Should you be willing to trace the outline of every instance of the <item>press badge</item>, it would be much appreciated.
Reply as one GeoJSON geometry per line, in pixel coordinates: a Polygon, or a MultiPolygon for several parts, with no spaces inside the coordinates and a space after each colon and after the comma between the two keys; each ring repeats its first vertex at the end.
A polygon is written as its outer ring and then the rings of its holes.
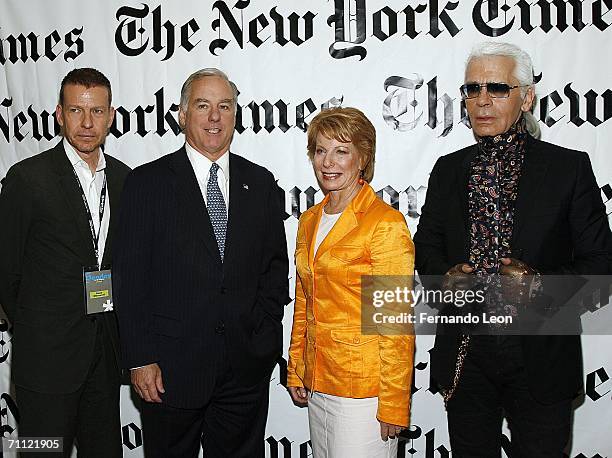
{"type": "Polygon", "coordinates": [[[112,278],[110,269],[98,270],[92,270],[84,269],[84,285],[86,308],[87,315],[106,312],[114,311],[112,291],[112,278]]]}

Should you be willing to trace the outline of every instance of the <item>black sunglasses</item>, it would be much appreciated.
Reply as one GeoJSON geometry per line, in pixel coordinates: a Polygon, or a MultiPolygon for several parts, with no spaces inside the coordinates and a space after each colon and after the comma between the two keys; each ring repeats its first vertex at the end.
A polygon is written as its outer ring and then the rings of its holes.
{"type": "Polygon", "coordinates": [[[468,83],[461,86],[460,89],[461,95],[463,99],[470,99],[478,97],[482,89],[486,88],[488,95],[492,98],[508,98],[511,90],[520,87],[524,87],[526,86],[517,85],[511,86],[506,83],[491,82],[487,83],[468,83]]]}

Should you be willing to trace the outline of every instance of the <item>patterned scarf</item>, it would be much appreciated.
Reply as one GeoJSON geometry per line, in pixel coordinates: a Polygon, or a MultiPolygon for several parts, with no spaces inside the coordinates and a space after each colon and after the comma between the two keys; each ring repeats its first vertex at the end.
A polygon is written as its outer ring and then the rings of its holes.
{"type": "MultiPolygon", "coordinates": [[[[468,183],[468,204],[470,220],[470,262],[478,276],[486,276],[486,281],[489,285],[497,272],[500,258],[512,256],[512,230],[514,222],[514,211],[518,189],[518,185],[525,157],[525,142],[527,138],[527,128],[522,115],[507,132],[493,137],[482,137],[478,139],[478,149],[470,166],[470,177],[468,183]]],[[[470,342],[471,334],[462,334],[458,350],[452,385],[442,391],[445,405],[453,396],[457,388],[470,342]]],[[[488,290],[486,300],[488,311],[493,312],[503,309],[506,313],[517,314],[517,308],[513,305],[505,304],[500,294],[499,281],[498,284],[488,290]]]]}
{"type": "Polygon", "coordinates": [[[478,139],[477,152],[471,164],[468,188],[470,235],[470,245],[469,260],[477,275],[497,274],[499,258],[511,256],[511,244],[515,204],[518,191],[518,184],[524,160],[527,133],[525,119],[521,116],[517,122],[505,133],[492,137],[482,137],[478,139]]]}
{"type": "MultiPolygon", "coordinates": [[[[524,160],[527,133],[525,119],[521,116],[517,122],[505,133],[492,137],[482,137],[478,139],[477,152],[470,166],[470,175],[468,183],[469,216],[470,228],[470,245],[469,260],[477,276],[486,276],[486,283],[493,288],[487,289],[486,304],[489,313],[498,314],[500,308],[516,317],[518,311],[516,307],[505,303],[501,295],[499,277],[490,275],[498,272],[499,258],[512,256],[511,244],[515,205],[518,192],[518,186],[524,160]]],[[[459,345],[453,380],[451,387],[442,391],[445,405],[453,395],[458,385],[471,336],[463,334],[459,345]]],[[[495,327],[504,325],[489,325],[495,327]]]]}

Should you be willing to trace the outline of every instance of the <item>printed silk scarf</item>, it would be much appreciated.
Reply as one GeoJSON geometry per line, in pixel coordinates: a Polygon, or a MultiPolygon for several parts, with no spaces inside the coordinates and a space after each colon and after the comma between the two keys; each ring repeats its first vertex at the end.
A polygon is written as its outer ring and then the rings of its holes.
{"type": "MultiPolygon", "coordinates": [[[[506,313],[516,316],[517,310],[515,306],[504,302],[500,292],[499,284],[491,285],[490,281],[495,277],[489,276],[498,272],[499,258],[512,256],[511,245],[515,204],[518,192],[518,185],[524,160],[527,133],[525,119],[521,116],[517,122],[505,133],[499,135],[478,138],[477,152],[470,166],[470,174],[468,184],[468,191],[470,234],[469,263],[474,267],[476,276],[486,277],[486,283],[493,287],[488,290],[486,302],[489,313],[502,307],[506,313]]],[[[462,335],[458,351],[452,386],[442,391],[445,405],[453,395],[457,387],[470,341],[470,335],[462,335]]]]}
{"type": "Polygon", "coordinates": [[[477,275],[497,274],[500,257],[510,257],[515,204],[518,191],[518,184],[524,160],[525,146],[527,135],[525,119],[522,117],[505,133],[492,137],[482,137],[478,139],[478,150],[471,164],[468,191],[470,232],[470,245],[469,260],[477,275]]]}

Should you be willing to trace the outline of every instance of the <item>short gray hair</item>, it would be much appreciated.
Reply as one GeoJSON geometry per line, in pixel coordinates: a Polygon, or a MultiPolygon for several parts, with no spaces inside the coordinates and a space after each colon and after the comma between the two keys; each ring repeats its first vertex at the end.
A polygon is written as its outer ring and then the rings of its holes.
{"type": "Polygon", "coordinates": [[[232,82],[224,72],[216,68],[203,68],[191,74],[182,85],[180,97],[180,106],[181,110],[186,111],[187,109],[191,93],[191,89],[194,82],[205,77],[219,77],[226,81],[232,89],[234,106],[236,106],[239,92],[234,82],[232,82]]]}
{"type": "MultiPolygon", "coordinates": [[[[532,88],[534,95],[534,101],[532,107],[532,111],[535,109],[537,98],[535,91],[533,65],[529,54],[513,44],[504,42],[483,42],[474,46],[466,62],[466,70],[471,61],[479,58],[491,56],[508,57],[512,59],[515,63],[513,74],[519,83],[521,96],[525,97],[529,89],[532,88]]],[[[530,111],[524,114],[528,132],[535,138],[539,138],[541,133],[538,121],[530,111]]]]}

